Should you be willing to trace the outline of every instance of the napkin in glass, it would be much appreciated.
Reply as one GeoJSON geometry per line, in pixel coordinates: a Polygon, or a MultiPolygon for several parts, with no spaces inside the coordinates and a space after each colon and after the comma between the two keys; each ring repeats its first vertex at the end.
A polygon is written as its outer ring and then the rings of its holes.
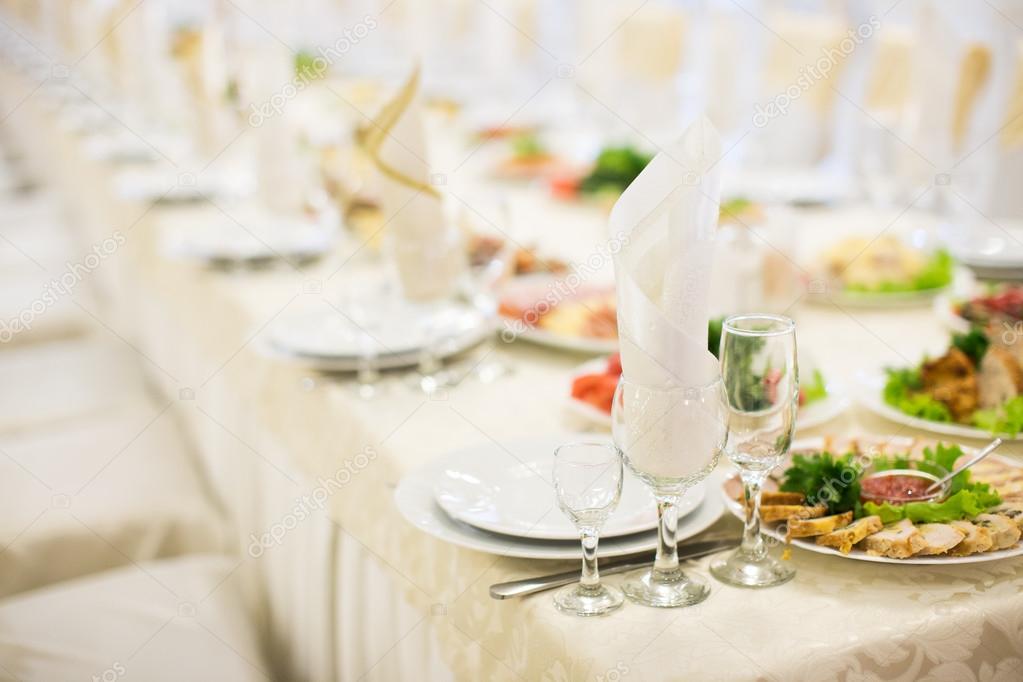
{"type": "Polygon", "coordinates": [[[432,175],[428,161],[420,96],[420,74],[417,66],[399,91],[358,134],[358,141],[378,170],[381,202],[391,240],[391,247],[405,296],[413,300],[435,300],[451,295],[465,266],[466,258],[460,234],[445,219],[441,195],[436,186],[441,184],[442,176],[432,175]]]}
{"type": "Polygon", "coordinates": [[[690,126],[679,140],[661,151],[620,197],[610,216],[611,234],[624,245],[615,256],[618,327],[624,380],[645,389],[623,397],[630,460],[652,474],[675,479],[691,476],[707,466],[707,458],[714,456],[717,431],[688,421],[690,415],[700,415],[698,410],[680,409],[679,403],[689,398],[704,399],[709,394],[703,389],[718,377],[718,362],[708,349],[709,287],[719,209],[721,141],[713,125],[704,117],[690,126]]]}

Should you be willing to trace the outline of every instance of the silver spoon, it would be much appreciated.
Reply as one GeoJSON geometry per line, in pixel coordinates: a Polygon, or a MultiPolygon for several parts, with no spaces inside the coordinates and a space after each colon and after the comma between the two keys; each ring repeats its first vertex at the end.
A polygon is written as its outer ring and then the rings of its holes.
{"type": "Polygon", "coordinates": [[[979,462],[990,454],[1004,442],[1001,438],[996,438],[975,456],[965,463],[944,477],[932,484],[925,490],[925,495],[937,490],[957,475],[979,462]]]}

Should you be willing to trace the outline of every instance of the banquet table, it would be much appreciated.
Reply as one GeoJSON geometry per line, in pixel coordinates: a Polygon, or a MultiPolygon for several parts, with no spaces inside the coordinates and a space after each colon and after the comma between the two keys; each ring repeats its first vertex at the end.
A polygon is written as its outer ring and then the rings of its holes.
{"type": "MultiPolygon", "coordinates": [[[[81,250],[119,229],[128,239],[99,272],[119,285],[89,313],[126,344],[187,422],[213,489],[234,518],[242,561],[253,565],[269,601],[263,614],[275,644],[309,679],[365,679],[680,680],[910,679],[1006,681],[1023,679],[1023,564],[1017,560],[950,567],[873,564],[793,550],[796,579],[782,587],[750,592],[713,582],[709,600],[686,609],[656,610],[629,604],[606,618],[576,619],[556,612],[548,593],[511,601],[493,601],[487,590],[495,582],[572,568],[575,564],[497,557],[449,545],[415,529],[401,517],[391,497],[400,477],[461,446],[571,430],[574,424],[562,409],[572,369],[586,358],[516,342],[492,350],[516,371],[490,384],[469,380],[429,398],[394,381],[373,401],[359,398],[349,378],[320,374],[266,352],[265,335],[270,323],[291,311],[323,304],[360,278],[377,277],[384,266],[359,240],[349,237],[327,258],[309,265],[227,273],[167,257],[162,246],[165,232],[233,209],[213,201],[167,206],[123,200],[114,190],[114,176],[126,168],[88,159],[80,138],[61,129],[54,115],[29,96],[15,115],[83,229],[81,250]],[[326,504],[300,520],[294,512],[301,498],[326,489],[326,504]],[[278,539],[260,540],[283,527],[278,539]]],[[[852,387],[859,369],[906,363],[942,349],[948,334],[929,307],[868,311],[798,301],[789,311],[798,324],[798,341],[832,377],[852,387]]],[[[523,237],[576,261],[606,240],[606,217],[600,210],[557,203],[533,188],[519,188],[514,196],[523,237]]],[[[856,206],[792,211],[800,248],[815,249],[844,229],[880,231],[913,215],[884,215],[856,206]]],[[[841,418],[803,434],[922,434],[851,407],[841,418]]],[[[469,207],[487,188],[470,165],[452,177],[450,191],[469,207]]],[[[439,168],[466,153],[454,140],[444,140],[439,168]]],[[[4,71],[4,90],[26,94],[33,86],[4,71]]],[[[714,529],[739,534],[738,521],[723,517],[714,529]]],[[[707,576],[708,558],[693,562],[692,571],[707,576]]],[[[1023,448],[1012,442],[1002,452],[1019,457],[1023,448]]]]}

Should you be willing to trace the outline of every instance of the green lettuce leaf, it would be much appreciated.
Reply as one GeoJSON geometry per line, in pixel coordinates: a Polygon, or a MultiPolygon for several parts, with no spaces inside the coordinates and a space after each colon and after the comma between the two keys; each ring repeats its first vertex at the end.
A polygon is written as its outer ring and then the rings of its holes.
{"type": "Polygon", "coordinates": [[[1001,503],[1001,498],[986,484],[973,483],[941,502],[914,502],[901,505],[893,505],[886,502],[880,505],[872,502],[863,503],[863,513],[867,515],[878,515],[885,524],[896,522],[906,518],[916,523],[944,523],[955,520],[972,518],[1001,503]]]}
{"type": "Polygon", "coordinates": [[[919,369],[886,369],[887,379],[883,394],[885,402],[906,414],[931,421],[946,422],[953,421],[952,416],[947,406],[924,393],[920,392],[922,388],[922,381],[919,369]]]}
{"type": "Polygon", "coordinates": [[[972,416],[973,424],[992,433],[1008,434],[1014,437],[1023,431],[1023,396],[1018,396],[1008,401],[998,409],[984,410],[978,410],[972,416]]]}
{"type": "Polygon", "coordinates": [[[801,385],[804,401],[803,405],[808,405],[814,402],[824,399],[828,395],[824,378],[819,369],[814,369],[812,376],[812,380],[808,383],[801,385]]]}

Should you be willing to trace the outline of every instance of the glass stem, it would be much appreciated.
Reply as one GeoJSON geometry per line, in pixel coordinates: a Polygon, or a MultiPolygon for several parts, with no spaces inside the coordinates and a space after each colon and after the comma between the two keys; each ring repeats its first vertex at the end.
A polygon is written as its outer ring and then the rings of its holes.
{"type": "Polygon", "coordinates": [[[592,589],[599,587],[600,583],[597,561],[598,533],[595,529],[586,528],[581,530],[581,539],[583,554],[580,584],[583,588],[592,589]]]}
{"type": "Polygon", "coordinates": [[[743,553],[754,560],[760,561],[766,554],[766,547],[760,531],[760,505],[761,499],[762,477],[759,473],[755,474],[743,472],[742,477],[744,488],[744,502],[745,510],[744,529],[741,547],[743,553]]]}
{"type": "Polygon", "coordinates": [[[678,567],[678,561],[676,535],[677,531],[677,510],[678,496],[658,496],[657,500],[658,508],[658,545],[654,565],[654,571],[675,571],[678,567]]]}

